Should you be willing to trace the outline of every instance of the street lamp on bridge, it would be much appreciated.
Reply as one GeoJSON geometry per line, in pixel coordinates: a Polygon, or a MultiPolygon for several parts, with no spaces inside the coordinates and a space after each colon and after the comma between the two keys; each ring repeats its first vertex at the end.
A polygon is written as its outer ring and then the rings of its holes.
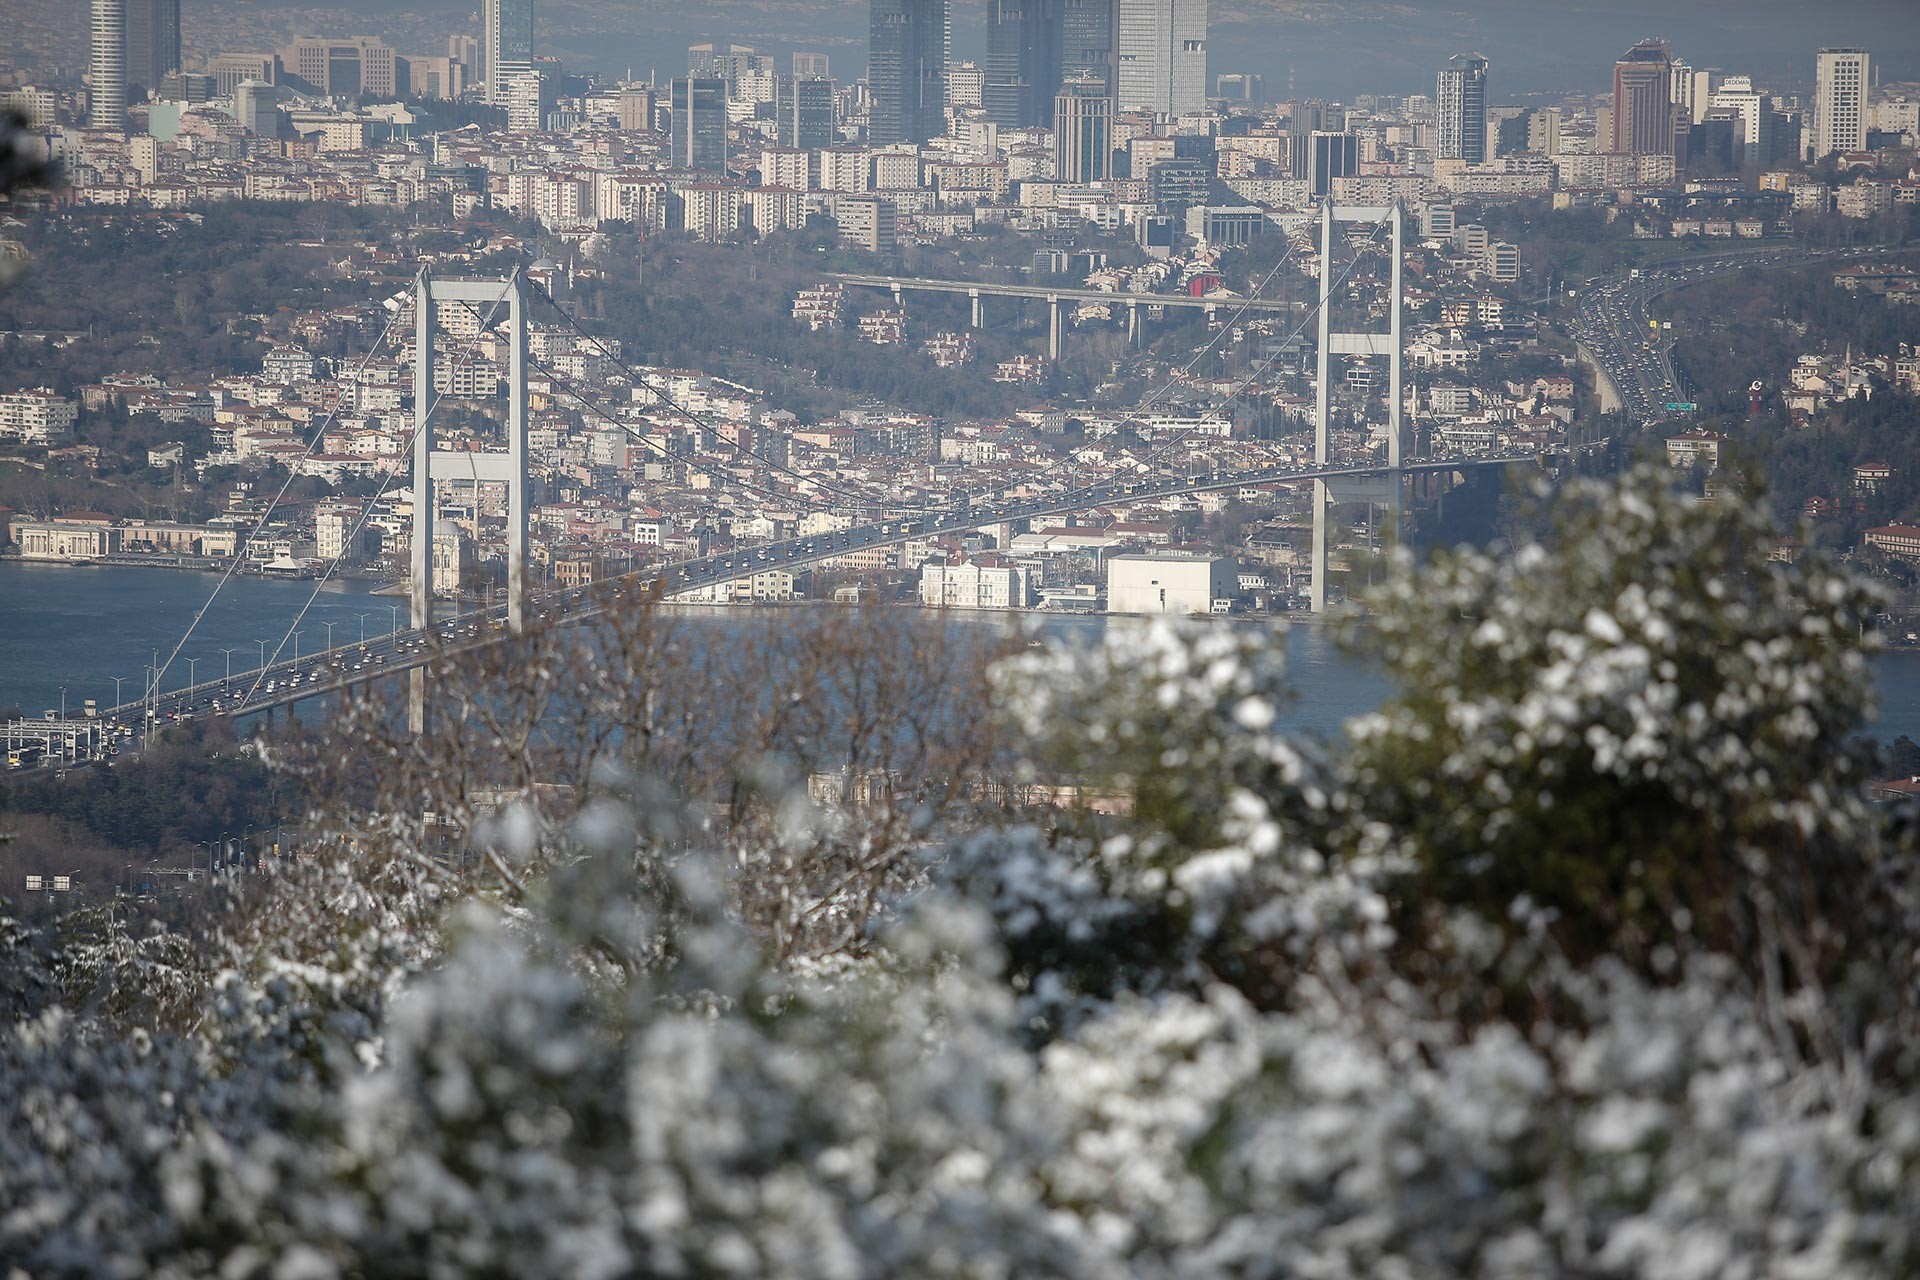
{"type": "Polygon", "coordinates": [[[220,651],[226,656],[226,667],[223,687],[223,691],[230,690],[231,682],[231,655],[242,647],[224,648],[220,651]]]}

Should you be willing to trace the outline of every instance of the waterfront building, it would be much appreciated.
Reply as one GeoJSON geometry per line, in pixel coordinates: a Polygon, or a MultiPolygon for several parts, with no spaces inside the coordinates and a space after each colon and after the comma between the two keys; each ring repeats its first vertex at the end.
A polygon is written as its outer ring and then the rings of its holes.
{"type": "Polygon", "coordinates": [[[1238,593],[1238,565],[1236,559],[1202,553],[1156,553],[1111,556],[1107,561],[1108,611],[1123,614],[1202,614],[1225,611],[1238,593]]]}

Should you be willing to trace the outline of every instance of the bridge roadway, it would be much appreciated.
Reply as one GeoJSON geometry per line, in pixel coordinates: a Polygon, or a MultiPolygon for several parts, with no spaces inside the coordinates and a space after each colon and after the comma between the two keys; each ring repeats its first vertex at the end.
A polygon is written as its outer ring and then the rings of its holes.
{"type": "MultiPolygon", "coordinates": [[[[530,617],[569,624],[596,616],[612,606],[605,599],[610,584],[662,585],[663,595],[729,582],[771,570],[800,567],[874,547],[974,529],[984,525],[1078,511],[1113,502],[1129,502],[1263,484],[1349,479],[1381,475],[1387,469],[1375,462],[1325,467],[1295,464],[1181,477],[1123,478],[1023,501],[971,503],[679,562],[652,565],[594,586],[539,593],[528,598],[530,617]]],[[[251,715],[334,693],[506,639],[504,605],[489,610],[435,621],[427,632],[408,629],[244,672],[231,681],[215,679],[103,711],[102,719],[129,729],[139,728],[150,705],[159,724],[209,715],[251,715]]],[[[1537,453],[1513,453],[1407,462],[1404,474],[1427,474],[1540,461],[1537,453]]]]}
{"type": "Polygon", "coordinates": [[[1114,292],[1082,288],[977,282],[829,272],[825,278],[847,285],[884,289],[894,292],[947,292],[975,297],[992,296],[1015,297],[1039,300],[1085,302],[1139,306],[1149,305],[1238,311],[1243,308],[1256,312],[1292,312],[1304,309],[1305,304],[1278,300],[1114,292]]]}

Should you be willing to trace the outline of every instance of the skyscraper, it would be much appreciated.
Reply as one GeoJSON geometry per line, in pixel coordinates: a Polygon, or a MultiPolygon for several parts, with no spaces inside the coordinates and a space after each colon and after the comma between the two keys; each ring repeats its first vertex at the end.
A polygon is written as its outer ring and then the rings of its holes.
{"type": "Polygon", "coordinates": [[[1206,64],[1207,0],[1115,0],[1115,74],[1117,110],[1137,110],[1175,116],[1204,109],[1207,89],[1206,64]]]}
{"type": "Polygon", "coordinates": [[[1672,100],[1672,49],[1666,41],[1648,40],[1637,43],[1618,60],[1615,68],[1612,152],[1640,155],[1672,155],[1674,148],[1674,124],[1672,100]]]}
{"type": "Polygon", "coordinates": [[[156,90],[165,76],[181,69],[181,0],[126,0],[126,75],[130,83],[141,85],[150,91],[156,90]]]}
{"type": "Polygon", "coordinates": [[[781,77],[776,86],[776,139],[780,147],[814,150],[832,146],[835,140],[832,81],[822,78],[781,77]]]}
{"type": "Polygon", "coordinates": [[[91,0],[90,16],[89,99],[88,127],[92,129],[127,132],[126,0],[91,0]]]}
{"type": "Polygon", "coordinates": [[[1061,79],[1064,10],[1062,0],[988,0],[988,20],[984,104],[989,120],[1002,128],[1021,128],[1051,124],[1055,94],[1061,79]]]}
{"type": "Polygon", "coordinates": [[[870,98],[869,143],[880,147],[904,141],[919,144],[945,132],[945,70],[951,55],[951,0],[871,0],[868,81],[870,98]]]}
{"type": "Polygon", "coordinates": [[[1865,150],[1866,146],[1866,99],[1871,58],[1866,50],[1855,48],[1824,48],[1817,55],[1817,87],[1814,129],[1814,159],[1821,159],[1836,152],[1865,150]]]}
{"type": "Polygon", "coordinates": [[[482,55],[488,102],[497,106],[506,106],[509,85],[516,77],[533,73],[534,23],[533,0],[483,0],[482,55]]]}
{"type": "Polygon", "coordinates": [[[1062,0],[1061,77],[1063,81],[1096,79],[1110,97],[1113,91],[1113,18],[1114,0],[1062,0]]]}
{"type": "Polygon", "coordinates": [[[1483,163],[1488,159],[1486,86],[1489,62],[1480,54],[1469,53],[1454,56],[1438,75],[1436,96],[1437,158],[1461,160],[1473,164],[1483,163]]]}
{"type": "Polygon", "coordinates": [[[717,78],[681,77],[671,81],[671,162],[674,168],[724,171],[726,166],[726,81],[717,78]]]}
{"type": "Polygon", "coordinates": [[[1056,175],[1060,181],[1080,184],[1103,181],[1111,176],[1112,144],[1111,100],[1101,79],[1091,77],[1063,82],[1056,98],[1054,126],[1056,158],[1056,175]]]}

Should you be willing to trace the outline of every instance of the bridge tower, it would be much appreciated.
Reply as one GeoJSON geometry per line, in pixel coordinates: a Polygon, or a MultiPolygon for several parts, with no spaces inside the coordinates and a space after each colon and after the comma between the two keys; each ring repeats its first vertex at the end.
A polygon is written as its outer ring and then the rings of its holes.
{"type": "MultiPolygon", "coordinates": [[[[413,511],[411,529],[411,626],[422,630],[432,623],[434,478],[505,482],[508,487],[508,622],[513,633],[524,633],[528,523],[527,386],[529,296],[525,279],[517,269],[509,280],[435,280],[424,267],[417,280],[415,301],[413,511]],[[434,450],[429,416],[435,401],[433,336],[440,304],[466,304],[483,326],[504,306],[509,336],[508,452],[495,454],[434,450]]],[[[427,671],[418,666],[409,673],[409,727],[417,737],[426,731],[427,671]]]]}
{"type": "Polygon", "coordinates": [[[1332,355],[1387,356],[1389,365],[1389,410],[1388,471],[1379,478],[1314,481],[1312,488],[1313,520],[1310,607],[1317,614],[1325,611],[1328,568],[1328,506],[1335,499],[1385,504],[1395,540],[1401,536],[1404,509],[1403,255],[1404,209],[1398,200],[1389,206],[1337,206],[1328,198],[1321,207],[1320,290],[1315,432],[1315,463],[1323,467],[1329,463],[1329,417],[1332,355]],[[1330,324],[1334,277],[1332,261],[1336,223],[1389,223],[1391,228],[1391,275],[1388,330],[1384,332],[1334,332],[1330,324]]]}

